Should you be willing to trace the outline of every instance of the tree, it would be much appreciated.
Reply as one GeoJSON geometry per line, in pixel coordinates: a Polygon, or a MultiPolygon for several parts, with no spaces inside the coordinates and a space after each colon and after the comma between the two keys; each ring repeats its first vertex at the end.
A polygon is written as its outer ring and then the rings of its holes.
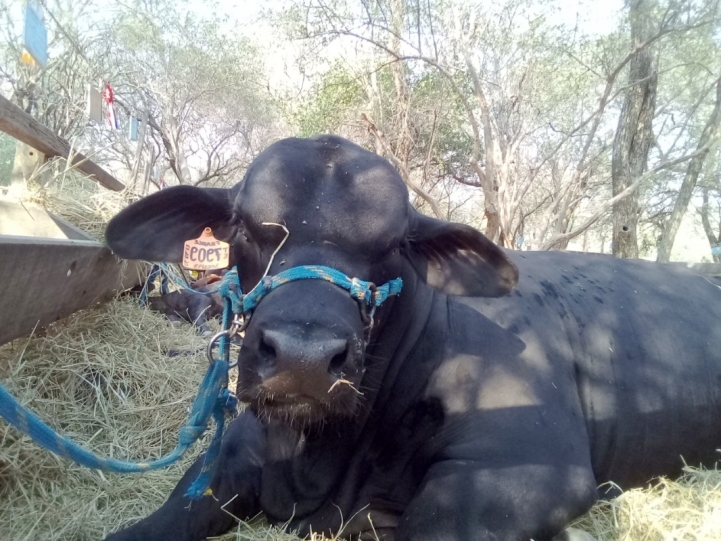
{"type": "MultiPolygon", "coordinates": [[[[85,113],[85,95],[88,82],[99,78],[101,71],[98,64],[88,59],[92,57],[102,57],[108,53],[107,43],[98,35],[98,26],[89,23],[82,39],[72,21],[84,20],[92,10],[89,2],[58,2],[45,10],[48,16],[48,46],[51,53],[46,67],[42,69],[37,66],[21,63],[21,26],[14,23],[13,3],[2,1],[0,5],[0,28],[6,39],[0,42],[0,71],[11,101],[61,137],[72,140],[82,136],[86,131],[88,123],[85,113]]],[[[34,168],[34,158],[28,171],[26,167],[29,148],[26,144],[16,142],[12,183],[16,194],[24,191],[26,179],[34,168]]]]}
{"type": "MultiPolygon", "coordinates": [[[[646,170],[648,154],[653,138],[652,124],[655,112],[656,97],[658,80],[656,63],[652,46],[643,46],[654,34],[653,13],[658,7],[655,0],[629,0],[628,4],[633,54],[628,65],[628,85],[619,119],[613,146],[612,171],[613,196],[618,195],[646,170]]],[[[625,258],[638,258],[637,224],[639,216],[638,199],[637,194],[633,193],[613,206],[613,227],[612,248],[614,256],[625,258]]]]}
{"type": "MultiPolygon", "coordinates": [[[[313,51],[343,51],[344,65],[359,80],[370,81],[367,108],[354,102],[353,113],[364,121],[374,136],[370,144],[392,161],[415,194],[418,207],[428,206],[435,215],[443,212],[438,203],[453,184],[477,188],[482,194],[482,216],[471,216],[471,223],[484,226],[486,234],[504,246],[515,246],[517,237],[532,228],[535,247],[562,248],[573,238],[584,233],[608,208],[604,201],[611,199],[618,205],[637,192],[639,174],[648,185],[652,179],[638,171],[623,188],[612,194],[610,155],[614,136],[606,133],[610,115],[618,110],[617,99],[628,89],[634,93],[639,86],[636,74],[629,85],[619,88],[621,78],[651,47],[708,23],[705,11],[692,12],[687,3],[671,5],[653,32],[629,51],[620,32],[591,38],[562,25],[553,24],[551,4],[512,0],[499,4],[423,4],[393,0],[367,0],[359,7],[341,0],[307,0],[291,9],[294,37],[305,41],[313,51]],[[446,88],[441,101],[457,104],[458,116],[447,130],[431,128],[436,122],[427,122],[419,131],[421,85],[416,83],[430,74],[446,88]],[[467,142],[450,162],[437,150],[442,142],[441,132],[467,142]],[[393,88],[390,101],[376,99],[383,93],[382,76],[388,66],[393,88]]],[[[663,157],[652,169],[655,174],[683,161],[676,155],[663,157]]],[[[633,139],[630,131],[619,130],[618,141],[633,139]]],[[[647,136],[652,109],[643,120],[647,136]]],[[[449,199],[462,197],[458,191],[451,189],[449,199]]],[[[624,115],[634,116],[630,102],[624,115]]]]}
{"type": "MultiPolygon", "coordinates": [[[[715,102],[712,110],[698,140],[696,155],[689,163],[670,216],[665,226],[663,235],[659,244],[657,261],[662,262],[670,261],[672,247],[684,214],[690,202],[705,160],[716,138],[721,122],[721,75],[715,80],[715,102]]],[[[708,207],[708,191],[705,189],[703,209],[708,207]]],[[[710,241],[712,240],[706,222],[704,228],[710,241]]]]}
{"type": "MultiPolygon", "coordinates": [[[[200,20],[176,9],[163,9],[138,3],[130,10],[121,12],[114,22],[111,36],[114,52],[113,61],[132,68],[114,81],[118,103],[127,116],[148,117],[151,162],[157,161],[162,170],[169,171],[178,184],[223,184],[233,180],[264,143],[272,125],[270,106],[262,84],[263,70],[258,53],[248,41],[243,39],[229,39],[220,33],[218,20],[212,16],[200,20]]],[[[116,153],[126,169],[133,169],[132,158],[134,154],[127,140],[109,135],[116,153]]]]}
{"type": "Polygon", "coordinates": [[[710,245],[714,262],[721,263],[721,194],[718,190],[714,190],[716,196],[711,203],[710,198],[711,188],[704,186],[702,189],[702,204],[699,210],[704,230],[710,245]],[[714,220],[715,224],[712,224],[711,220],[713,215],[717,218],[714,220]]]}
{"type": "Polygon", "coordinates": [[[13,100],[61,136],[78,141],[95,160],[112,168],[120,178],[129,177],[132,171],[158,169],[161,177],[169,170],[166,181],[189,184],[226,184],[235,180],[240,171],[275,133],[274,116],[264,82],[264,71],[260,56],[247,39],[223,34],[221,17],[212,11],[200,17],[191,15],[189,3],[164,1],[120,3],[98,13],[89,1],[75,2],[56,0],[44,4],[49,36],[50,60],[47,69],[39,70],[19,64],[19,37],[10,17],[10,4],[3,4],[0,9],[8,23],[4,29],[7,37],[2,53],[7,60],[3,74],[11,85],[13,100]],[[111,83],[122,130],[116,131],[105,124],[94,125],[85,117],[87,85],[97,86],[99,81],[111,83]],[[130,117],[143,118],[147,111],[148,143],[139,164],[135,163],[136,145],[126,134],[130,117]]]}

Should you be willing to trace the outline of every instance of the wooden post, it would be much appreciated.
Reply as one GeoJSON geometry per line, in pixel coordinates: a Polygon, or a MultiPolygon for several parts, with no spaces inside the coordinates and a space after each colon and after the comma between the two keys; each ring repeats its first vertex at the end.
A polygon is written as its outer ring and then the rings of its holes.
{"type": "Polygon", "coordinates": [[[146,106],[143,116],[142,123],[140,127],[136,151],[130,184],[133,189],[135,189],[138,175],[140,162],[144,146],[145,140],[146,129],[149,117],[149,112],[146,106]]]}
{"type": "Polygon", "coordinates": [[[19,140],[16,145],[16,149],[13,167],[10,180],[10,187],[8,191],[8,196],[13,197],[22,197],[26,190],[27,182],[45,162],[45,155],[19,140]]]}
{"type": "Polygon", "coordinates": [[[100,243],[87,240],[68,240],[25,237],[0,236],[0,273],[3,277],[0,293],[7,309],[0,311],[0,344],[32,332],[34,328],[43,326],[94,304],[108,299],[127,288],[139,283],[143,264],[138,262],[122,262],[100,243]]]}

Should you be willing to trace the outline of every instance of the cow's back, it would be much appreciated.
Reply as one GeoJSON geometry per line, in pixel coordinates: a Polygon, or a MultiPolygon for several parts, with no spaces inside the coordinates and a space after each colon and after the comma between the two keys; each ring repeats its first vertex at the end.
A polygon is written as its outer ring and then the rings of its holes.
{"type": "Polygon", "coordinates": [[[678,474],[683,464],[681,457],[689,464],[711,463],[720,456],[716,450],[721,446],[721,288],[705,277],[681,266],[613,259],[609,256],[551,252],[509,252],[521,272],[518,287],[510,296],[499,299],[466,299],[462,300],[522,340],[524,361],[547,367],[548,374],[533,383],[544,400],[565,400],[572,409],[575,401],[581,408],[588,428],[594,470],[599,484],[610,479],[624,487],[642,484],[657,474],[678,474]],[[575,382],[575,389],[552,389],[568,385],[568,380],[575,382]]]}

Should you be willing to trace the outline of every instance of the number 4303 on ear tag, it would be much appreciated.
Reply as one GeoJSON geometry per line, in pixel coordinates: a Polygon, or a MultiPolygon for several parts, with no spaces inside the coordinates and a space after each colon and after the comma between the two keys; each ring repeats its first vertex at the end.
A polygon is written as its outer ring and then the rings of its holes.
{"type": "Polygon", "coordinates": [[[199,270],[221,269],[229,266],[229,244],[216,239],[213,235],[211,228],[206,227],[199,238],[186,241],[184,245],[183,260],[183,266],[188,269],[199,270]]]}

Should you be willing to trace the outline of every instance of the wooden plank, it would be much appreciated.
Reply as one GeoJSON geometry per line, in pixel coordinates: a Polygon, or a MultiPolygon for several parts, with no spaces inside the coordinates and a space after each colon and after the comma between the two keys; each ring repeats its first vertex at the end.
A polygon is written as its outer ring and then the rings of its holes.
{"type": "Polygon", "coordinates": [[[106,246],[95,241],[47,239],[11,236],[0,236],[0,295],[3,305],[0,315],[0,344],[31,333],[35,327],[39,328],[69,315],[76,311],[111,298],[116,294],[140,282],[141,263],[123,261],[114,256],[106,246]]]}
{"type": "MultiPolygon", "coordinates": [[[[0,130],[45,154],[46,158],[58,156],[67,159],[70,153],[70,144],[65,140],[59,137],[41,123],[5,98],[0,95],[0,130]]],[[[95,163],[87,159],[83,155],[78,153],[73,158],[73,163],[81,171],[103,186],[114,191],[121,191],[126,187],[122,183],[95,163]]]]}

